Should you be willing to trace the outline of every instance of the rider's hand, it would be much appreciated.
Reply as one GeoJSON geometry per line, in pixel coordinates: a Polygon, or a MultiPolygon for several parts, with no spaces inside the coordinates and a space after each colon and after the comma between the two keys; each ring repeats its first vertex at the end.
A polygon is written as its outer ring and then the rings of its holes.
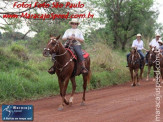
{"type": "Polygon", "coordinates": [[[72,36],[67,37],[71,40],[75,37],[72,36]]]}

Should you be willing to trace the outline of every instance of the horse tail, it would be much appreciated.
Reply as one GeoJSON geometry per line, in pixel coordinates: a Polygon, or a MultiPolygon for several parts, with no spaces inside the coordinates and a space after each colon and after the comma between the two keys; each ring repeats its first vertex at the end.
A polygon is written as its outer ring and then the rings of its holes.
{"type": "Polygon", "coordinates": [[[92,76],[91,70],[88,71],[87,80],[88,85],[89,84],[91,79],[91,74],[92,76]]]}

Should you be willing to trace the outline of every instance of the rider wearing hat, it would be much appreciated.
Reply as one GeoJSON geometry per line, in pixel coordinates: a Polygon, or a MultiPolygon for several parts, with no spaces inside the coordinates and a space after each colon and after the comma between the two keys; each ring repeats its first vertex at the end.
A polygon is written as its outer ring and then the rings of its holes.
{"type": "MultiPolygon", "coordinates": [[[[155,37],[149,44],[150,48],[153,48],[160,49],[160,44],[161,46],[163,42],[162,41],[160,38],[160,34],[157,33],[155,36],[155,37]]],[[[146,60],[146,65],[148,65],[147,57],[146,60]]],[[[148,51],[146,55],[147,56],[145,56],[146,58],[149,53],[148,51]]]]}
{"type": "Polygon", "coordinates": [[[70,45],[71,43],[74,50],[78,57],[79,61],[81,61],[82,65],[82,73],[87,73],[88,71],[85,66],[85,62],[83,56],[81,48],[81,43],[84,43],[84,38],[82,33],[81,30],[80,30],[77,28],[80,23],[79,23],[78,19],[74,18],[68,23],[71,25],[71,28],[65,31],[64,36],[63,34],[62,40],[69,42],[70,42],[70,45]]]}
{"type": "MultiPolygon", "coordinates": [[[[71,28],[65,31],[64,36],[63,34],[62,40],[66,41],[65,46],[66,48],[67,44],[70,44],[73,48],[78,57],[78,58],[82,65],[82,72],[83,74],[88,72],[88,71],[85,66],[85,62],[83,56],[81,48],[81,43],[84,43],[84,38],[82,32],[77,28],[80,23],[79,22],[77,19],[73,18],[69,23],[71,26],[71,28]]],[[[51,74],[54,74],[55,72],[55,66],[54,66],[52,67],[47,71],[51,74]]]]}
{"type": "Polygon", "coordinates": [[[153,39],[149,44],[150,48],[152,48],[156,47],[156,49],[159,49],[160,45],[159,46],[159,42],[162,42],[162,40],[160,40],[160,34],[156,34],[156,38],[153,39]]]}
{"type": "MultiPolygon", "coordinates": [[[[141,39],[141,34],[137,34],[136,36],[136,40],[134,40],[132,44],[132,48],[138,49],[137,50],[137,51],[140,55],[141,56],[141,60],[144,60],[144,55],[142,51],[142,50],[146,50],[147,51],[144,47],[143,41],[141,39]]],[[[130,54],[131,53],[127,54],[127,61],[128,63],[128,59],[130,55],[130,54]]],[[[127,65],[127,67],[128,67],[128,66],[127,65]]]]}

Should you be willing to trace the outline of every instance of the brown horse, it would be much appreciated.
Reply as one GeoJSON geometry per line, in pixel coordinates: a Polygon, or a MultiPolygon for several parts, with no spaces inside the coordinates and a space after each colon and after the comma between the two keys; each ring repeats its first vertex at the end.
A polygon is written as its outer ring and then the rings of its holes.
{"type": "Polygon", "coordinates": [[[163,57],[162,52],[159,51],[161,50],[158,50],[154,51],[155,55],[154,68],[154,79],[155,77],[154,81],[156,78],[156,81],[159,77],[160,78],[159,81],[158,83],[157,81],[158,84],[163,83],[162,80],[163,82],[163,57]],[[157,77],[157,72],[158,74],[159,75],[157,79],[156,75],[157,77]],[[160,72],[159,74],[158,72],[159,70],[160,72]]]}
{"type": "MultiPolygon", "coordinates": [[[[60,90],[60,94],[62,98],[62,102],[58,109],[59,110],[63,110],[64,105],[72,105],[73,101],[73,96],[75,92],[76,88],[76,84],[75,77],[76,76],[81,74],[81,65],[78,61],[76,66],[76,63],[75,65],[74,58],[70,52],[66,50],[59,40],[60,36],[57,37],[51,36],[46,48],[44,48],[43,55],[44,56],[46,57],[50,55],[55,54],[55,58],[56,60],[55,64],[56,68],[56,73],[58,77],[58,79],[60,90]],[[70,98],[69,101],[67,101],[66,96],[66,92],[69,81],[70,79],[72,83],[72,93],[70,98]],[[75,75],[72,75],[75,67],[77,66],[77,70],[75,75]]],[[[90,80],[91,75],[90,64],[90,57],[88,56],[85,60],[86,67],[88,71],[88,73],[87,74],[83,74],[83,94],[81,105],[84,105],[85,99],[85,95],[87,84],[90,80]]]]}
{"type": "MultiPolygon", "coordinates": [[[[155,64],[156,57],[156,53],[155,52],[156,48],[151,48],[148,53],[146,57],[148,62],[148,69],[147,76],[146,80],[148,81],[149,80],[149,76],[151,68],[152,66],[154,71],[157,70],[156,69],[155,64]]],[[[156,75],[155,72],[154,73],[154,78],[155,78],[156,75]]],[[[153,80],[154,80],[154,79],[153,79],[153,80]]]]}
{"type": "MultiPolygon", "coordinates": [[[[137,53],[137,49],[133,48],[132,50],[131,48],[130,55],[128,61],[129,70],[130,70],[131,77],[133,84],[132,82],[131,86],[136,86],[136,79],[137,81],[137,85],[141,85],[139,83],[139,78],[138,73],[140,66],[140,62],[141,64],[140,60],[141,58],[138,52],[137,53]]],[[[142,77],[143,69],[144,65],[143,67],[141,67],[140,77],[142,77]]]]}

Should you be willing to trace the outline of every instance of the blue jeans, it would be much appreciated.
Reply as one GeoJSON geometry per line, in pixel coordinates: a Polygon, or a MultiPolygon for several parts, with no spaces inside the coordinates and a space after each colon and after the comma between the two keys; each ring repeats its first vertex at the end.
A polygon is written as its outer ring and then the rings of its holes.
{"type": "MultiPolygon", "coordinates": [[[[137,50],[137,51],[140,55],[142,60],[144,60],[144,56],[145,57],[142,51],[141,50],[137,50]]],[[[127,54],[127,62],[128,60],[128,59],[130,55],[130,54],[131,53],[127,54]]]]}
{"type": "Polygon", "coordinates": [[[78,57],[80,61],[83,61],[84,60],[81,48],[81,45],[74,45],[73,48],[78,57]]]}

